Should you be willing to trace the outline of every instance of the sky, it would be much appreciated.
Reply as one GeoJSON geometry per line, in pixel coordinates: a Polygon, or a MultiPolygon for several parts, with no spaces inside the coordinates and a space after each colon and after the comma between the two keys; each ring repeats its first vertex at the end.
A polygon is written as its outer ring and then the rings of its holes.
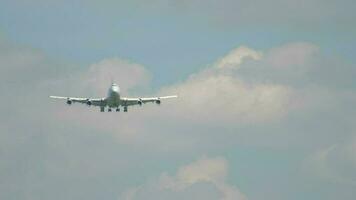
{"type": "Polygon", "coordinates": [[[355,2],[350,0],[303,0],[299,1],[281,0],[219,0],[160,0],[104,1],[0,0],[0,199],[54,200],[95,199],[121,200],[164,199],[260,200],[338,199],[353,200],[356,195],[356,111],[352,108],[356,101],[356,49],[355,2]],[[64,102],[49,100],[48,95],[91,97],[104,97],[112,79],[119,84],[123,96],[144,96],[178,94],[178,99],[162,102],[161,106],[151,105],[130,108],[128,113],[100,113],[99,108],[82,105],[67,106],[64,102]]]}

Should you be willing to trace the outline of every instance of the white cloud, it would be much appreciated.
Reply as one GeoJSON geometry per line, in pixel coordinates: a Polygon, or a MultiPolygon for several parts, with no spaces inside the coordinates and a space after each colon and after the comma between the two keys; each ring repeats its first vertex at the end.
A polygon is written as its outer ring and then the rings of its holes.
{"type": "MultiPolygon", "coordinates": [[[[314,70],[319,75],[329,70],[328,76],[320,77],[328,83],[340,82],[332,76],[341,69],[339,60],[327,65],[315,66],[312,61],[319,56],[318,48],[311,44],[290,44],[267,51],[259,58],[239,56],[228,59],[230,67],[218,67],[214,65],[210,68],[192,75],[189,79],[160,91],[164,94],[178,92],[181,98],[165,103],[159,107],[145,105],[141,110],[132,107],[129,113],[99,113],[97,108],[88,109],[85,105],[77,105],[66,107],[64,102],[53,102],[46,98],[49,94],[68,95],[105,95],[111,76],[126,91],[149,84],[150,75],[143,66],[117,58],[107,59],[92,65],[87,69],[64,67],[54,63],[39,51],[17,47],[0,46],[2,103],[1,128],[1,157],[4,162],[0,169],[3,182],[0,194],[5,199],[12,197],[19,199],[38,199],[39,195],[46,199],[50,198],[62,188],[66,190],[65,196],[54,196],[58,199],[83,195],[88,199],[106,194],[108,188],[113,191],[116,183],[123,185],[127,184],[121,177],[129,178],[142,175],[149,176],[152,168],[138,175],[132,168],[164,158],[179,159],[175,153],[179,152],[179,156],[196,154],[206,150],[213,152],[218,144],[225,150],[240,142],[248,148],[256,144],[263,147],[280,148],[277,144],[283,144],[286,150],[295,149],[303,151],[306,143],[316,148],[328,142],[342,139],[346,135],[340,131],[348,128],[347,120],[354,118],[355,112],[350,107],[355,100],[354,92],[341,87],[341,91],[326,87],[323,82],[311,83],[293,76],[295,68],[302,69],[303,76],[314,70]],[[258,124],[276,119],[284,119],[290,113],[303,113],[299,116],[294,114],[292,123],[258,124]],[[288,79],[293,78],[295,82],[308,83],[301,86],[282,81],[274,76],[261,76],[269,73],[274,74],[278,73],[288,79]],[[224,127],[220,130],[215,129],[209,130],[210,125],[224,127]],[[101,186],[92,187],[93,180],[98,180],[101,186]],[[293,109],[297,102],[303,109],[293,109]],[[252,123],[241,128],[241,122],[252,123]],[[121,145],[129,140],[130,145],[121,145]],[[333,133],[328,129],[336,129],[333,133]]],[[[228,183],[228,163],[222,158],[204,158],[180,168],[176,174],[163,173],[156,180],[128,191],[127,198],[146,199],[150,197],[154,199],[174,199],[169,197],[174,196],[178,199],[240,199],[245,198],[238,188],[228,183]]],[[[328,148],[321,148],[312,158],[313,175],[317,174],[328,179],[354,184],[356,180],[355,167],[355,139],[348,142],[335,144],[328,148]]],[[[346,68],[340,75],[341,82],[348,77],[352,84],[354,75],[346,68]]]]}
{"type": "Polygon", "coordinates": [[[94,94],[99,95],[106,95],[107,90],[111,83],[111,81],[115,82],[120,85],[121,92],[124,94],[128,94],[128,90],[139,87],[148,87],[149,83],[151,79],[151,75],[145,68],[145,67],[139,64],[131,62],[127,60],[119,58],[109,58],[101,61],[97,63],[90,65],[87,71],[83,73],[77,80],[73,80],[74,82],[79,81],[78,85],[82,88],[87,88],[87,90],[94,94]]]}
{"type": "MultiPolygon", "coordinates": [[[[207,124],[214,122],[221,123],[228,126],[235,126],[242,123],[264,123],[286,118],[291,111],[302,110],[303,107],[310,107],[309,103],[314,103],[315,98],[320,99],[318,92],[310,94],[310,89],[319,90],[313,83],[300,87],[294,83],[306,83],[305,77],[312,71],[317,68],[314,64],[315,57],[319,58],[319,48],[315,45],[303,42],[288,44],[274,48],[263,53],[243,46],[235,49],[222,58],[218,60],[210,67],[194,74],[184,81],[164,88],[158,93],[161,95],[178,94],[180,98],[164,102],[159,110],[152,110],[152,107],[145,105],[145,111],[135,118],[136,122],[144,121],[148,118],[159,118],[161,113],[181,121],[189,121],[190,123],[207,124]]],[[[148,86],[151,78],[150,73],[141,65],[117,58],[112,58],[101,61],[90,66],[88,70],[78,77],[72,79],[78,91],[87,88],[91,96],[106,95],[107,84],[111,77],[123,88],[123,95],[130,95],[129,91],[133,88],[148,86]]],[[[120,130],[133,130],[138,128],[130,128],[133,122],[120,127],[120,130]]],[[[69,119],[77,116],[70,113],[69,119]]],[[[97,120],[94,114],[93,121],[97,120]]],[[[131,107],[131,111],[137,109],[131,107]]],[[[167,116],[161,120],[167,120],[167,116]]]]}
{"type": "MultiPolygon", "coordinates": [[[[137,108],[131,108],[128,114],[115,116],[107,115],[98,118],[97,109],[91,112],[85,111],[86,118],[82,118],[82,113],[86,108],[82,105],[76,105],[64,110],[57,110],[57,116],[67,121],[80,121],[96,129],[116,132],[121,141],[125,141],[129,138],[142,141],[135,136],[145,134],[157,126],[162,127],[158,121],[162,120],[167,122],[170,118],[176,121],[201,124],[218,123],[227,126],[236,126],[242,123],[263,123],[284,118],[292,108],[298,105],[295,101],[295,92],[291,86],[279,84],[260,82],[252,84],[243,80],[238,74],[241,66],[248,57],[257,62],[263,62],[262,53],[245,47],[235,49],[220,60],[212,67],[192,75],[184,82],[164,88],[160,93],[161,95],[178,94],[179,98],[164,102],[162,106],[158,109],[148,105],[143,106],[144,111],[137,108]],[[130,120],[130,116],[134,116],[135,120],[130,120]],[[142,126],[136,126],[137,122],[142,126]],[[116,120],[121,121],[119,125],[116,120]]],[[[123,95],[129,95],[127,91],[134,87],[148,85],[151,76],[143,66],[117,58],[103,60],[90,66],[88,70],[77,78],[72,79],[77,91],[85,89],[92,95],[105,95],[108,85],[108,81],[112,76],[123,88],[123,95]]],[[[143,142],[149,142],[146,138],[143,142]]]]}
{"type": "Polygon", "coordinates": [[[235,49],[230,52],[218,61],[215,65],[219,68],[235,68],[239,66],[244,60],[249,59],[257,60],[261,59],[262,55],[262,53],[254,50],[250,48],[243,46],[240,47],[235,49]]]}
{"type": "MultiPolygon", "coordinates": [[[[228,174],[228,164],[226,160],[220,157],[214,158],[203,157],[203,158],[184,166],[180,167],[175,175],[171,176],[166,173],[162,173],[157,181],[127,190],[122,196],[123,199],[129,200],[142,199],[140,197],[146,197],[146,199],[156,198],[161,199],[161,193],[163,193],[167,190],[178,196],[180,193],[184,193],[198,185],[205,187],[210,185],[214,187],[220,200],[247,200],[246,196],[236,187],[227,183],[226,178],[228,174]]],[[[185,199],[196,199],[195,196],[185,196],[185,199]]],[[[212,191],[202,190],[206,193],[210,193],[212,191]]],[[[170,196],[171,199],[175,199],[175,196],[170,196]]]]}
{"type": "Polygon", "coordinates": [[[161,176],[161,183],[163,188],[175,189],[180,190],[198,182],[209,182],[216,183],[223,182],[227,175],[228,170],[227,161],[222,158],[217,158],[211,159],[207,158],[203,158],[192,163],[182,167],[178,170],[176,176],[172,177],[165,175],[161,176]]]}
{"type": "Polygon", "coordinates": [[[238,121],[243,122],[257,122],[268,121],[283,117],[288,112],[288,108],[291,108],[293,92],[292,88],[286,86],[273,84],[258,84],[250,85],[237,78],[232,75],[226,74],[214,73],[203,74],[193,77],[184,83],[169,89],[164,93],[179,93],[179,106],[175,110],[180,116],[195,120],[222,121],[229,123],[238,121]],[[185,115],[186,111],[190,115],[185,115]],[[200,118],[204,115],[204,119],[200,118]]]}
{"type": "MultiPolygon", "coordinates": [[[[251,65],[252,71],[255,63],[260,64],[265,63],[266,58],[263,57],[261,52],[245,47],[239,47],[232,51],[222,58],[217,61],[213,67],[207,69],[192,75],[185,81],[181,83],[164,89],[163,93],[179,93],[179,105],[175,108],[178,115],[191,120],[223,121],[226,123],[234,123],[238,121],[243,123],[248,122],[260,122],[271,121],[284,117],[293,106],[294,93],[293,88],[283,84],[271,83],[264,81],[253,82],[255,83],[245,81],[240,75],[241,66],[248,71],[250,61],[245,65],[246,58],[249,58],[255,62],[251,65]],[[185,112],[189,112],[188,116],[185,112]]],[[[283,59],[287,59],[283,56],[277,57],[272,60],[283,59]]],[[[292,49],[288,45],[288,49],[292,49]]]]}
{"type": "MultiPolygon", "coordinates": [[[[285,146],[285,140],[292,138],[294,143],[298,145],[311,145],[302,141],[305,134],[319,134],[313,132],[303,133],[296,131],[289,131],[289,123],[298,123],[288,121],[292,117],[300,117],[304,119],[313,120],[313,116],[308,113],[319,113],[328,109],[337,111],[343,105],[341,101],[350,101],[345,92],[336,92],[322,86],[295,77],[294,66],[300,67],[306,74],[315,69],[312,60],[320,55],[318,49],[315,45],[301,42],[287,44],[264,52],[258,60],[253,59],[238,61],[232,67],[220,68],[215,65],[194,74],[184,81],[164,88],[157,95],[179,94],[179,98],[165,101],[159,107],[151,104],[130,108],[128,113],[109,113],[98,115],[98,108],[87,109],[85,105],[74,105],[66,108],[63,102],[53,102],[57,120],[62,120],[66,122],[80,122],[95,130],[113,133],[120,143],[139,144],[143,147],[147,145],[156,149],[175,151],[182,151],[181,146],[185,145],[186,149],[195,148],[199,142],[198,135],[203,134],[211,135],[216,134],[210,129],[225,127],[227,132],[236,134],[236,143],[240,141],[244,143],[273,146],[285,146]],[[281,124],[278,131],[262,130],[262,126],[272,126],[277,123],[281,124]],[[243,131],[235,131],[235,128],[248,127],[252,124],[255,125],[243,131]],[[293,79],[293,83],[281,81],[280,77],[287,79],[293,79]],[[279,73],[281,77],[269,76],[269,73],[274,75],[279,73]],[[270,63],[280,63],[277,67],[270,63]],[[301,87],[295,83],[305,83],[301,87]],[[289,57],[296,60],[289,61],[289,57]],[[58,110],[58,106],[65,107],[58,110]],[[288,53],[284,53],[283,49],[285,49],[288,53]],[[187,141],[185,137],[191,138],[187,141]]],[[[123,91],[123,95],[128,95],[131,88],[149,84],[150,74],[140,65],[119,59],[115,58],[104,60],[90,66],[89,70],[83,72],[72,79],[74,83],[79,82],[72,94],[62,93],[58,95],[86,95],[84,91],[76,92],[86,87],[92,96],[105,95],[107,87],[106,81],[114,74],[120,77],[115,79],[120,85],[129,83],[128,91],[123,91]],[[104,92],[98,92],[96,83],[100,86],[104,92]]],[[[66,85],[73,82],[65,80],[66,85]]],[[[56,88],[63,87],[60,83],[56,88]]],[[[326,137],[325,141],[333,140],[326,137]]],[[[331,117],[327,123],[331,124],[331,117]]],[[[260,52],[255,50],[251,52],[260,52]]]]}
{"type": "MultiPolygon", "coordinates": [[[[309,61],[318,48],[311,44],[305,43],[291,43],[268,51],[264,53],[244,47],[231,51],[227,56],[220,59],[211,67],[191,75],[188,79],[180,83],[163,88],[159,93],[161,95],[178,94],[180,98],[166,101],[158,108],[154,105],[145,105],[141,108],[137,107],[129,109],[129,113],[114,115],[108,114],[98,117],[98,108],[93,108],[89,110],[82,105],[76,105],[67,109],[57,110],[57,116],[61,119],[68,121],[79,121],[94,129],[114,132],[121,142],[131,142],[147,144],[168,137],[158,133],[157,130],[180,130],[176,127],[180,124],[202,125],[217,124],[227,127],[238,127],[239,125],[268,123],[285,119],[290,112],[296,112],[315,104],[315,98],[319,93],[294,87],[293,85],[280,83],[273,78],[269,81],[258,79],[252,82],[249,80],[250,76],[245,76],[244,71],[256,71],[256,77],[268,71],[282,71],[278,68],[283,68],[281,63],[286,64],[285,68],[293,72],[293,64],[309,65],[309,61]],[[229,63],[229,67],[219,67],[221,63],[229,63]],[[270,63],[280,63],[279,67],[275,67],[270,63]],[[252,58],[248,63],[245,58],[252,58]],[[294,60],[288,61],[291,56],[294,60]],[[84,111],[86,118],[82,117],[84,111]],[[288,52],[284,53],[283,49],[288,52]]],[[[90,66],[89,70],[80,75],[76,81],[80,82],[77,90],[83,87],[89,88],[92,95],[98,95],[106,93],[108,79],[113,76],[116,82],[127,87],[122,95],[129,95],[128,90],[135,87],[149,84],[150,75],[143,66],[116,58],[104,60],[90,66]]],[[[171,148],[168,144],[160,143],[157,148],[171,148]]],[[[176,138],[177,148],[183,142],[176,138]]],[[[190,141],[189,145],[194,145],[194,142],[190,141]]],[[[310,66],[306,66],[307,71],[310,66]]]]}

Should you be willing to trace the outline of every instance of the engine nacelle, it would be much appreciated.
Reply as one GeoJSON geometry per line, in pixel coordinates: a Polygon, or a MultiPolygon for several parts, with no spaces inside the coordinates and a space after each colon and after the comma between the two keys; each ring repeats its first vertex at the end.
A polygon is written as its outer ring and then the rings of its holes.
{"type": "Polygon", "coordinates": [[[71,105],[72,104],[72,100],[68,99],[66,103],[69,105],[71,105]]]}
{"type": "Polygon", "coordinates": [[[161,99],[160,101],[159,99],[154,102],[158,105],[162,104],[161,103],[161,99]]]}
{"type": "Polygon", "coordinates": [[[88,99],[87,98],[86,104],[89,106],[93,105],[92,104],[92,102],[88,99]]]}
{"type": "Polygon", "coordinates": [[[139,100],[138,100],[137,104],[138,102],[138,105],[142,106],[143,103],[141,99],[139,100]]]}

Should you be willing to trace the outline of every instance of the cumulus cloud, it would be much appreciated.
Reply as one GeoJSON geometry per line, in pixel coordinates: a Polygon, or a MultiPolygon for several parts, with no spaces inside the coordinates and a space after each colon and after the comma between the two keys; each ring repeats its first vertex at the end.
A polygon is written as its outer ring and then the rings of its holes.
{"type": "MultiPolygon", "coordinates": [[[[126,81],[122,85],[123,91],[143,86],[149,81],[150,75],[142,66],[119,58],[107,59],[87,67],[70,64],[53,59],[40,50],[14,44],[0,40],[0,90],[2,96],[0,106],[1,111],[0,120],[0,170],[0,199],[76,199],[81,192],[86,190],[84,199],[96,198],[91,194],[106,194],[101,188],[91,189],[90,181],[81,182],[86,179],[97,180],[102,180],[106,186],[110,185],[112,174],[118,174],[117,170],[120,169],[124,171],[128,164],[123,163],[131,159],[126,157],[125,160],[112,158],[128,155],[125,147],[118,145],[117,140],[111,139],[113,131],[108,124],[120,125],[126,120],[118,121],[117,116],[100,116],[97,109],[89,109],[84,105],[76,105],[72,107],[66,107],[64,102],[56,102],[48,98],[49,95],[88,96],[105,96],[107,88],[110,84],[110,79],[126,81]],[[63,193],[54,197],[52,193],[63,193]],[[62,192],[57,192],[59,187],[62,192]]],[[[124,127],[122,132],[129,133],[135,129],[129,127],[124,127]]]]}
{"type": "Polygon", "coordinates": [[[250,48],[243,46],[240,47],[235,49],[230,52],[218,61],[216,64],[217,67],[220,68],[238,67],[245,59],[250,59],[257,60],[261,59],[262,55],[262,53],[260,52],[258,52],[250,48]]]}
{"type": "MultiPolygon", "coordinates": [[[[355,182],[354,142],[332,145],[347,134],[339,132],[352,124],[355,113],[350,107],[356,98],[352,88],[354,75],[353,66],[336,60],[325,59],[318,47],[308,43],[292,43],[264,51],[254,50],[247,47],[238,48],[212,63],[208,68],[192,75],[182,82],[164,88],[158,93],[164,95],[178,92],[179,98],[165,102],[159,107],[146,105],[129,109],[129,113],[98,113],[98,109],[80,105],[66,106],[64,102],[52,102],[47,95],[104,96],[111,77],[120,84],[125,95],[132,95],[132,89],[148,85],[152,75],[142,65],[118,58],[108,58],[88,66],[71,66],[53,61],[38,50],[1,43],[0,52],[2,101],[0,107],[3,112],[1,116],[0,153],[2,160],[0,174],[1,178],[0,198],[31,199],[75,199],[79,196],[89,200],[101,195],[107,199],[117,195],[117,189],[136,184],[125,180],[138,180],[151,175],[154,167],[146,170],[136,167],[162,159],[177,159],[176,155],[199,155],[219,149],[235,148],[237,143],[250,147],[254,145],[265,147],[304,150],[306,146],[321,149],[315,156],[318,164],[316,170],[332,177],[343,177],[338,181],[355,182]],[[318,147],[331,145],[331,149],[318,147]],[[53,193],[64,194],[54,197],[53,193]]],[[[163,173],[146,184],[130,189],[124,196],[128,199],[160,199],[170,199],[174,196],[178,199],[246,199],[239,189],[228,182],[228,162],[223,158],[204,158],[177,169],[175,174],[163,173]]]]}
{"type": "MultiPolygon", "coordinates": [[[[275,57],[268,56],[264,58],[262,52],[257,51],[243,46],[233,50],[216,62],[214,66],[190,76],[190,78],[182,83],[164,89],[164,93],[178,93],[180,97],[180,105],[176,112],[185,111],[190,111],[188,116],[192,119],[202,119],[198,116],[204,116],[204,120],[232,122],[238,121],[243,122],[256,122],[269,121],[282,118],[294,105],[294,93],[293,88],[287,85],[264,81],[252,82],[245,81],[240,74],[241,66],[248,71],[250,66],[254,70],[255,65],[261,65],[268,60],[273,60],[276,62],[289,59],[282,55],[270,54],[275,57]],[[254,62],[247,62],[249,59],[254,62]],[[185,109],[182,109],[183,105],[185,109]]],[[[301,52],[292,47],[287,46],[285,49],[293,52],[287,55],[293,57],[294,52],[301,52]]],[[[299,61],[305,57],[301,56],[299,58],[295,58],[295,62],[299,61]]],[[[185,116],[182,112],[180,115],[185,116]]]]}
{"type": "Polygon", "coordinates": [[[285,86],[273,84],[258,84],[250,85],[231,75],[212,72],[214,73],[201,74],[193,77],[184,83],[167,90],[170,92],[179,94],[180,109],[176,111],[181,116],[189,117],[194,120],[202,119],[201,116],[204,116],[204,120],[232,122],[238,121],[247,122],[269,121],[282,117],[286,114],[292,103],[293,89],[285,86]],[[184,115],[184,112],[189,112],[189,115],[184,115]],[[183,111],[182,107],[186,108],[183,111]]]}
{"type": "MultiPolygon", "coordinates": [[[[315,99],[330,99],[330,95],[335,97],[335,91],[330,94],[330,87],[336,87],[343,91],[346,85],[352,88],[352,80],[351,76],[355,75],[352,65],[342,64],[343,60],[338,60],[331,59],[323,55],[319,47],[313,44],[305,42],[296,42],[282,45],[278,47],[272,48],[263,52],[246,47],[240,47],[233,50],[219,60],[211,67],[200,72],[193,74],[185,81],[179,84],[166,88],[165,92],[179,93],[180,97],[179,101],[191,114],[187,117],[199,119],[199,116],[204,116],[204,120],[217,120],[221,119],[225,122],[230,122],[236,120],[240,122],[254,122],[271,121],[284,118],[288,113],[299,110],[303,107],[308,107],[311,102],[314,106],[315,99]],[[334,74],[335,66],[338,66],[338,70],[334,74]]],[[[184,110],[179,107],[178,112],[184,110]]]]}
{"type": "MultiPolygon", "coordinates": [[[[186,193],[187,191],[192,189],[192,188],[201,192],[208,193],[208,199],[233,200],[247,200],[246,196],[242,193],[239,190],[236,186],[231,185],[226,182],[226,178],[228,174],[228,164],[226,160],[220,157],[214,158],[203,157],[203,158],[184,166],[180,167],[174,176],[171,176],[166,173],[162,173],[158,179],[152,183],[147,183],[139,187],[128,189],[126,193],[124,193],[122,197],[127,200],[141,199],[140,197],[147,197],[144,199],[161,199],[161,194],[167,190],[173,194],[169,199],[174,199],[182,193],[186,193]],[[205,190],[199,191],[200,187],[207,188],[212,187],[214,192],[218,192],[215,194],[209,194],[213,191],[205,190]]],[[[188,192],[195,194],[194,196],[185,196],[185,199],[196,199],[196,195],[200,195],[192,191],[188,192]]]]}
{"type": "MultiPolygon", "coordinates": [[[[163,113],[167,116],[192,123],[207,123],[216,122],[234,126],[240,123],[250,123],[269,122],[284,119],[292,112],[315,104],[315,99],[322,99],[322,91],[326,91],[325,86],[316,84],[329,77],[322,78],[322,74],[327,72],[313,73],[321,70],[321,67],[328,68],[323,65],[323,58],[317,46],[306,42],[298,42],[283,45],[263,52],[243,46],[234,49],[207,68],[192,75],[184,81],[173,85],[164,87],[157,95],[178,94],[180,98],[164,102],[159,111],[149,106],[144,106],[146,111],[136,118],[136,122],[144,121],[148,118],[161,118],[159,113],[163,113]],[[169,103],[174,101],[174,106],[167,106],[164,104],[173,105],[169,103]]],[[[81,96],[86,95],[82,88],[88,88],[84,90],[91,96],[105,95],[108,85],[108,79],[112,78],[119,83],[123,90],[123,95],[130,96],[132,89],[139,87],[143,88],[149,84],[151,77],[150,73],[141,65],[125,60],[116,58],[102,60],[90,66],[87,71],[82,71],[80,75],[73,77],[72,82],[76,89],[69,95],[77,95],[73,93],[79,91],[81,96]]],[[[76,114],[70,113],[69,118],[74,118],[76,114]]],[[[64,80],[67,84],[72,81],[64,80]]],[[[138,108],[131,108],[134,112],[138,108]]],[[[97,120],[94,114],[93,121],[97,120]]]]}
{"type": "MultiPolygon", "coordinates": [[[[128,113],[117,115],[105,115],[98,117],[96,108],[88,109],[84,106],[80,105],[56,111],[59,119],[70,121],[81,121],[88,126],[98,130],[104,130],[110,132],[114,131],[120,142],[129,141],[147,144],[166,137],[166,133],[162,134],[157,130],[171,131],[179,133],[188,131],[180,128],[185,123],[197,128],[201,125],[208,126],[214,124],[232,128],[250,124],[266,124],[288,119],[291,113],[295,116],[299,113],[306,118],[302,113],[313,112],[318,112],[323,109],[338,109],[339,96],[347,98],[342,92],[336,93],[315,81],[314,71],[320,71],[320,62],[323,58],[318,47],[313,44],[301,42],[282,45],[263,52],[246,47],[238,47],[216,61],[209,67],[192,75],[184,81],[164,88],[156,95],[178,94],[180,98],[166,101],[159,108],[155,105],[145,105],[141,108],[137,107],[130,108],[128,113]],[[153,135],[148,132],[154,132],[159,135],[153,135]],[[84,111],[86,118],[81,117],[84,111]],[[136,120],[131,120],[132,116],[136,120]]],[[[74,83],[79,82],[76,91],[86,88],[91,89],[91,96],[106,94],[108,78],[113,77],[120,85],[127,86],[122,95],[130,95],[131,89],[149,84],[151,76],[142,65],[116,58],[104,60],[90,66],[88,70],[84,71],[73,80],[74,83]]],[[[194,142],[187,143],[177,138],[175,144],[178,148],[182,143],[194,145],[194,142]]],[[[155,148],[162,148],[166,143],[162,143],[155,148]]],[[[78,95],[78,91],[69,95],[78,95]]],[[[62,105],[62,102],[57,102],[56,105],[62,105]]],[[[173,149],[167,144],[166,148],[173,149]]],[[[58,89],[64,85],[57,85],[58,89]]],[[[83,91],[79,94],[86,95],[83,91]]]]}
{"type": "Polygon", "coordinates": [[[118,58],[111,58],[109,59],[105,59],[97,63],[91,65],[86,73],[80,79],[84,85],[90,86],[95,88],[95,92],[100,93],[106,92],[108,88],[111,81],[118,83],[123,93],[127,93],[129,89],[136,88],[134,87],[140,86],[142,87],[149,84],[151,77],[150,73],[146,69],[145,67],[139,64],[131,62],[127,60],[118,58]]]}
{"type": "Polygon", "coordinates": [[[219,158],[210,159],[208,158],[203,158],[192,163],[182,167],[178,170],[175,177],[171,177],[167,175],[163,175],[162,179],[162,187],[167,188],[180,190],[193,184],[199,182],[210,182],[215,183],[223,181],[226,177],[228,169],[227,162],[225,159],[219,158]]]}
{"type": "MultiPolygon", "coordinates": [[[[120,121],[126,122],[120,125],[114,125],[120,133],[126,132],[130,132],[130,135],[154,128],[158,124],[154,122],[148,123],[151,119],[160,119],[162,114],[170,117],[182,122],[197,123],[209,123],[216,122],[231,126],[242,123],[267,122],[284,118],[290,110],[300,105],[293,87],[277,83],[261,81],[252,83],[245,80],[240,76],[240,67],[249,68],[244,63],[251,64],[252,69],[256,63],[265,63],[271,56],[263,57],[262,52],[251,49],[247,47],[240,47],[233,50],[213,64],[212,66],[204,70],[191,75],[188,79],[180,83],[166,87],[160,91],[158,95],[178,94],[180,98],[169,101],[165,101],[159,110],[155,110],[152,106],[144,105],[146,112],[137,111],[137,108],[130,108],[129,116],[133,113],[136,117],[134,122],[130,122],[129,117],[124,116],[118,116],[120,121]],[[139,123],[146,123],[151,125],[138,127],[133,124],[139,123]]],[[[83,88],[92,88],[90,95],[101,94],[107,89],[107,79],[113,76],[119,84],[124,86],[123,95],[131,95],[127,92],[132,88],[149,84],[150,75],[143,66],[117,58],[104,60],[92,65],[74,81],[74,85],[80,90],[79,86],[83,88]],[[77,82],[81,84],[75,84],[77,82]]],[[[71,111],[65,110],[58,111],[60,117],[70,121],[73,120],[84,120],[83,123],[87,123],[94,128],[99,127],[106,129],[104,123],[95,124],[97,120],[96,111],[88,113],[86,119],[82,119],[81,115],[75,113],[81,113],[80,108],[70,108],[71,111]]],[[[304,47],[308,50],[311,45],[298,45],[290,45],[285,47],[289,52],[288,57],[295,52],[300,55],[304,47]]],[[[104,116],[102,120],[116,124],[117,117],[104,116]]],[[[278,53],[267,53],[274,56],[272,60],[283,60],[288,58],[282,55],[278,57],[278,53]]],[[[301,60],[306,58],[309,53],[304,53],[307,56],[298,56],[301,60]]],[[[282,47],[278,52],[283,52],[282,47]]],[[[169,119],[166,117],[161,120],[169,119]]]]}
{"type": "MultiPolygon", "coordinates": [[[[97,98],[105,98],[107,94],[107,91],[112,81],[118,84],[120,88],[121,97],[130,96],[137,96],[134,95],[137,90],[144,91],[150,87],[151,75],[144,66],[124,59],[116,58],[108,58],[91,65],[86,70],[79,70],[74,73],[74,75],[57,77],[56,81],[52,81],[51,86],[57,89],[51,92],[52,95],[97,98]]],[[[98,116],[99,107],[92,107],[88,108],[86,105],[78,104],[69,107],[65,106],[63,101],[55,101],[51,100],[53,105],[64,107],[66,109],[59,109],[52,107],[54,115],[58,120],[62,120],[70,123],[71,121],[80,122],[98,131],[106,131],[111,132],[115,131],[117,136],[121,142],[125,142],[142,129],[139,127],[134,126],[134,123],[144,122],[145,117],[137,117],[134,121],[130,118],[138,113],[135,112],[139,107],[129,108],[130,112],[125,115],[111,115],[107,114],[98,116]],[[87,116],[83,119],[83,113],[87,116]]]]}
{"type": "Polygon", "coordinates": [[[108,89],[112,81],[119,84],[122,94],[126,95],[137,90],[144,90],[148,89],[150,85],[151,75],[144,66],[130,61],[128,60],[115,57],[104,59],[85,68],[83,67],[78,67],[61,75],[55,77],[48,81],[43,83],[43,87],[51,86],[57,94],[54,95],[65,96],[74,96],[95,97],[97,98],[106,97],[108,89]]]}

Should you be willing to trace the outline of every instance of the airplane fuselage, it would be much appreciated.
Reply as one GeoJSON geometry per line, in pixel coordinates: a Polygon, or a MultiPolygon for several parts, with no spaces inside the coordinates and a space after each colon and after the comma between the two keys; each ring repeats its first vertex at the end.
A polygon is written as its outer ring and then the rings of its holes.
{"type": "Polygon", "coordinates": [[[120,94],[120,89],[118,85],[114,84],[113,83],[108,92],[108,95],[106,99],[107,105],[109,107],[119,107],[121,105],[120,94]]]}

